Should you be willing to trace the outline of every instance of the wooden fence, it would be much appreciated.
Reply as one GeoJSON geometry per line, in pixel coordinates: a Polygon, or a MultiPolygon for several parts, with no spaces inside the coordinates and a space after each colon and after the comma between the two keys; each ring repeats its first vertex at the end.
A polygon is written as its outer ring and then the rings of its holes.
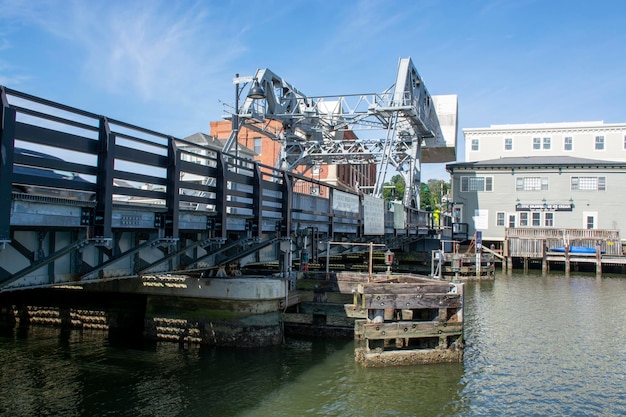
{"type": "Polygon", "coordinates": [[[507,228],[505,231],[505,256],[511,257],[532,258],[542,258],[544,253],[544,242],[546,250],[563,247],[567,245],[572,246],[580,246],[592,248],[597,248],[598,246],[604,255],[619,256],[623,255],[619,231],[615,230],[589,229],[566,229],[544,228],[507,228]]]}

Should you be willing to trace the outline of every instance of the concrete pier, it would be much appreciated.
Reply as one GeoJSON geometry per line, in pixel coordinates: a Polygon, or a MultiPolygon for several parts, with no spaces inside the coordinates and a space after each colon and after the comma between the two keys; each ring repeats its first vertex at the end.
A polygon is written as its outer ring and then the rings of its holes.
{"type": "Polygon", "coordinates": [[[0,302],[5,323],[17,322],[21,325],[35,324],[74,328],[95,328],[114,332],[123,329],[132,331],[149,339],[222,346],[252,347],[278,345],[283,342],[282,313],[287,301],[287,284],[285,280],[270,277],[244,278],[198,278],[168,274],[147,276],[136,279],[120,279],[80,284],[29,290],[27,299],[24,291],[5,292],[0,295],[0,302]]]}

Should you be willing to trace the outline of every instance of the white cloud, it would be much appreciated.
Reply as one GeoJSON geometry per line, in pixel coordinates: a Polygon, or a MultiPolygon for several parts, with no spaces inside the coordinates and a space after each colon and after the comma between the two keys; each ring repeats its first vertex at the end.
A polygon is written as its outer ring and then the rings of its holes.
{"type": "MultiPolygon", "coordinates": [[[[152,128],[165,130],[178,134],[186,129],[208,128],[208,121],[221,115],[220,99],[231,97],[232,63],[248,51],[242,38],[247,34],[246,20],[239,4],[218,2],[114,1],[44,0],[36,2],[24,2],[16,0],[0,0],[1,22],[14,24],[22,30],[43,35],[47,48],[44,52],[36,51],[39,68],[29,67],[33,77],[42,77],[42,81],[55,82],[70,90],[81,86],[84,105],[92,105],[86,95],[105,95],[118,101],[121,107],[116,112],[127,121],[145,124],[151,122],[152,128]],[[52,72],[46,72],[49,59],[60,63],[64,76],[51,79],[52,72]],[[166,111],[170,120],[164,121],[166,111]],[[135,108],[138,114],[129,114],[135,108]]],[[[15,85],[22,77],[6,75],[0,66],[0,81],[15,85]]],[[[103,112],[111,112],[111,108],[99,108],[103,112]]],[[[0,47],[9,41],[0,39],[0,47]]]]}
{"type": "Polygon", "coordinates": [[[145,100],[151,100],[164,94],[182,94],[202,90],[204,85],[210,85],[214,79],[235,58],[245,51],[234,32],[236,26],[227,21],[223,15],[211,14],[210,5],[200,2],[177,7],[173,2],[86,2],[80,1],[60,2],[52,1],[32,3],[22,1],[19,6],[8,0],[1,3],[2,9],[12,10],[7,17],[31,24],[62,41],[68,59],[73,60],[72,64],[81,68],[81,78],[91,83],[106,87],[111,92],[123,92],[134,91],[145,100]]]}

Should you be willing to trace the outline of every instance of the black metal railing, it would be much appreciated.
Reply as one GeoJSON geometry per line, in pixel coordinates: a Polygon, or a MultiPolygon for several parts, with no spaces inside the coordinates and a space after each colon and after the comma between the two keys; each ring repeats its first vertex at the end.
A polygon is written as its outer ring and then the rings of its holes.
{"type": "MultiPolygon", "coordinates": [[[[245,228],[256,238],[264,233],[278,230],[285,234],[291,233],[295,227],[314,227],[331,238],[335,231],[361,238],[364,223],[362,204],[355,211],[333,206],[333,194],[351,195],[359,203],[361,196],[357,193],[270,167],[233,155],[226,154],[205,144],[188,141],[57,103],[0,86],[2,98],[2,109],[0,177],[0,241],[10,241],[11,193],[19,193],[76,200],[91,211],[88,217],[89,237],[110,240],[113,235],[111,218],[114,205],[146,207],[158,214],[155,224],[166,238],[178,238],[181,213],[192,211],[207,216],[206,228],[215,231],[214,237],[225,238],[232,223],[229,218],[244,219],[245,228]]],[[[423,231],[433,228],[431,213],[406,208],[406,229],[423,231]]],[[[390,227],[392,233],[394,225],[388,222],[386,230],[390,227]]]]}

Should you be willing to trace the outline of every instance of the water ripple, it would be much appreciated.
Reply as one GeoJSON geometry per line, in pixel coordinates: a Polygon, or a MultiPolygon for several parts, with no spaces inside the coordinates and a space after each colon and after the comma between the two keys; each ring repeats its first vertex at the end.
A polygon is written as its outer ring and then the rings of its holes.
{"type": "Polygon", "coordinates": [[[402,416],[626,416],[626,302],[626,278],[599,278],[589,276],[499,275],[495,282],[467,283],[465,294],[465,356],[462,364],[366,369],[355,363],[353,341],[289,339],[284,346],[265,349],[221,349],[165,344],[132,346],[114,343],[102,332],[60,332],[54,329],[13,330],[0,336],[0,416],[183,416],[402,416]]]}

